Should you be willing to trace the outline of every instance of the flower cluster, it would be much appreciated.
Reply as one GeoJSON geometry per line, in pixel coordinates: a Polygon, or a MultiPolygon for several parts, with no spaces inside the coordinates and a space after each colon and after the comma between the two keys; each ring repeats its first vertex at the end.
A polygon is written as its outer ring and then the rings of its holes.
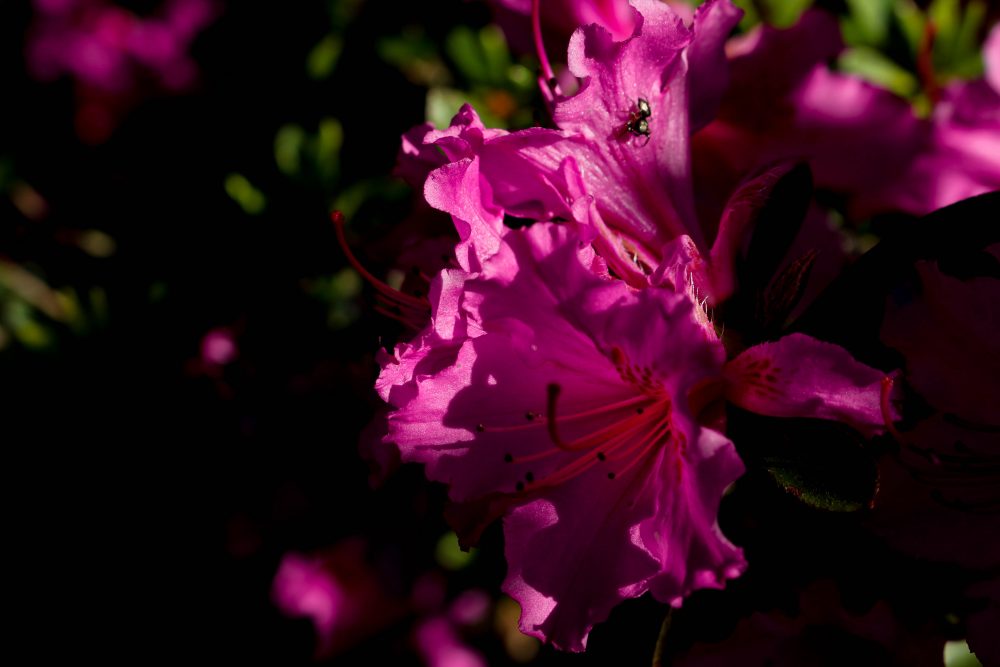
{"type": "MultiPolygon", "coordinates": [[[[508,569],[503,589],[522,605],[521,630],[571,652],[585,649],[589,632],[621,601],[643,594],[677,607],[698,589],[721,588],[747,570],[745,555],[719,528],[719,503],[747,467],[727,433],[727,413],[735,409],[773,418],[841,421],[867,439],[888,432],[900,438],[901,373],[861,363],[846,349],[789,327],[844,264],[842,239],[830,230],[815,190],[836,195],[849,222],[880,211],[921,214],[1000,187],[999,30],[990,37],[985,78],[940,89],[932,115],[922,117],[903,99],[826,65],[844,48],[833,18],[814,9],[787,31],[764,26],[730,39],[743,13],[728,0],[710,0],[691,13],[654,0],[633,0],[630,8],[579,2],[563,72],[557,77],[542,46],[539,4],[503,2],[505,13],[534,12],[534,31],[553,126],[510,131],[485,127],[471,105],[462,108],[447,129],[420,126],[405,134],[397,172],[421,190],[428,205],[451,216],[457,239],[422,294],[403,293],[378,282],[379,291],[416,335],[384,353],[376,389],[390,409],[370,447],[375,459],[422,463],[429,479],[448,486],[450,521],[466,546],[474,543],[487,524],[502,519],[508,569]]],[[[913,386],[928,398],[963,396],[934,378],[948,374],[904,334],[921,309],[912,306],[891,316],[884,335],[912,361],[913,386]]],[[[986,406],[974,419],[987,424],[996,411],[986,406]]]]}

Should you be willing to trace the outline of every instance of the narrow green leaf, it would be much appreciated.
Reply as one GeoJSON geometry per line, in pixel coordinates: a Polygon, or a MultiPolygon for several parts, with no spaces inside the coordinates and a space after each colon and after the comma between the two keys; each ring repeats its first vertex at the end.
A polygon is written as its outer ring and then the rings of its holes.
{"type": "Polygon", "coordinates": [[[504,84],[511,65],[510,52],[502,30],[497,26],[492,24],[483,28],[479,33],[479,39],[484,59],[484,63],[488,82],[493,85],[500,86],[504,84]]]}
{"type": "Polygon", "coordinates": [[[483,48],[477,35],[469,28],[465,26],[459,26],[450,32],[446,38],[446,53],[465,78],[472,83],[489,83],[489,72],[483,48]]]}
{"type": "Polygon", "coordinates": [[[253,186],[245,176],[237,173],[232,173],[226,177],[224,184],[227,194],[247,213],[251,215],[261,214],[266,206],[266,198],[262,192],[253,186]]]}
{"type": "Polygon", "coordinates": [[[883,46],[887,40],[893,0],[845,0],[849,10],[849,19],[856,32],[849,44],[863,44],[871,46],[883,46]]]}
{"type": "Polygon", "coordinates": [[[914,75],[889,59],[878,51],[867,47],[860,46],[848,49],[843,52],[838,60],[838,65],[842,71],[854,74],[872,83],[903,97],[911,97],[920,89],[920,83],[914,75]]]}
{"type": "Polygon", "coordinates": [[[310,77],[317,80],[328,78],[333,72],[343,49],[343,44],[340,36],[329,34],[313,47],[307,58],[307,71],[310,77]]]}
{"type": "Polygon", "coordinates": [[[275,160],[278,167],[286,176],[297,176],[301,170],[301,154],[306,137],[306,132],[301,126],[294,124],[287,124],[280,128],[275,137],[274,148],[275,160]]]}

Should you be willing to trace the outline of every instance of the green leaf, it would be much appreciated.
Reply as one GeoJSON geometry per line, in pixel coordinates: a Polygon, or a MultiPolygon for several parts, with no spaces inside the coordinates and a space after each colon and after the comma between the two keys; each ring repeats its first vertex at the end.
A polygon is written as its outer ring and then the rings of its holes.
{"type": "Polygon", "coordinates": [[[945,667],[982,667],[981,663],[975,655],[970,650],[965,640],[959,640],[957,641],[950,641],[945,644],[944,653],[944,663],[945,667]]]}
{"type": "Polygon", "coordinates": [[[850,44],[864,44],[870,46],[884,46],[888,37],[890,20],[894,2],[890,0],[846,0],[849,12],[844,31],[846,41],[850,44]]]}
{"type": "Polygon", "coordinates": [[[436,44],[426,36],[419,27],[408,27],[401,35],[382,39],[377,43],[377,51],[383,60],[401,71],[411,81],[423,86],[442,85],[451,81],[451,74],[441,60],[436,44]]]}
{"type": "Polygon", "coordinates": [[[333,73],[343,49],[343,43],[339,35],[329,34],[313,47],[307,58],[307,71],[310,77],[317,80],[328,78],[333,73]]]}
{"type": "Polygon", "coordinates": [[[476,34],[469,28],[465,26],[459,26],[450,32],[446,38],[446,53],[465,78],[472,83],[489,83],[489,71],[481,43],[476,34]]]}
{"type": "Polygon", "coordinates": [[[734,4],[738,7],[743,10],[744,14],[739,24],[739,28],[745,32],[761,22],[761,18],[756,6],[754,0],[734,0],[734,4]]]}
{"type": "Polygon", "coordinates": [[[476,553],[474,549],[468,551],[464,551],[460,548],[457,536],[454,532],[446,532],[438,541],[435,550],[435,558],[439,565],[448,570],[455,571],[463,568],[470,564],[475,557],[476,553]]]}
{"type": "Polygon", "coordinates": [[[788,28],[797,23],[803,12],[811,6],[813,0],[759,0],[754,4],[763,12],[768,23],[779,28],[788,28]]]}
{"type": "Polygon", "coordinates": [[[343,142],[343,126],[337,118],[327,117],[320,121],[319,129],[314,146],[314,156],[316,167],[322,183],[331,184],[336,180],[339,171],[340,157],[340,152],[343,142]]]}
{"type": "Polygon", "coordinates": [[[961,20],[961,13],[960,0],[933,0],[927,10],[928,19],[932,22],[935,28],[935,39],[933,53],[935,66],[944,65],[952,60],[961,20]]]}
{"type": "Polygon", "coordinates": [[[254,215],[262,213],[266,206],[266,198],[262,192],[253,186],[245,176],[237,173],[232,173],[225,178],[224,186],[227,193],[247,214],[254,215]]]}
{"type": "Polygon", "coordinates": [[[748,465],[760,466],[786,491],[810,506],[833,512],[856,512],[870,505],[877,488],[877,466],[864,447],[864,441],[857,432],[843,424],[822,420],[792,419],[761,419],[761,431],[768,434],[766,441],[758,441],[747,454],[748,465]]]}
{"type": "Polygon", "coordinates": [[[896,24],[906,40],[911,55],[915,57],[919,49],[924,36],[926,21],[926,17],[915,4],[907,2],[898,2],[893,5],[893,13],[896,24]]]}
{"type": "Polygon", "coordinates": [[[498,26],[492,24],[483,28],[479,33],[479,39],[482,49],[483,56],[489,82],[495,85],[501,85],[507,80],[508,72],[511,66],[511,55],[504,34],[498,26]]]}
{"type": "Polygon", "coordinates": [[[838,60],[838,66],[842,71],[854,74],[872,83],[903,97],[912,97],[920,88],[920,84],[915,76],[892,61],[878,51],[867,47],[860,46],[845,50],[838,60]]]}
{"type": "Polygon", "coordinates": [[[936,69],[945,78],[954,77],[962,79],[971,79],[980,77],[984,69],[979,36],[986,18],[987,10],[986,4],[978,0],[973,0],[966,7],[949,50],[938,51],[936,42],[934,56],[936,69]]]}
{"type": "Polygon", "coordinates": [[[301,170],[301,154],[306,138],[306,132],[301,126],[294,124],[287,124],[280,128],[275,137],[274,150],[276,164],[283,173],[288,176],[297,176],[301,170]]]}
{"type": "Polygon", "coordinates": [[[971,0],[966,6],[955,39],[956,58],[960,58],[975,54],[979,56],[980,48],[978,37],[986,19],[987,5],[981,0],[971,0]]]}
{"type": "Polygon", "coordinates": [[[471,95],[467,92],[448,88],[436,87],[428,91],[425,110],[426,118],[437,127],[447,127],[452,119],[464,103],[470,103],[475,107],[483,123],[488,127],[506,127],[506,121],[491,113],[482,99],[475,95],[471,95]]]}

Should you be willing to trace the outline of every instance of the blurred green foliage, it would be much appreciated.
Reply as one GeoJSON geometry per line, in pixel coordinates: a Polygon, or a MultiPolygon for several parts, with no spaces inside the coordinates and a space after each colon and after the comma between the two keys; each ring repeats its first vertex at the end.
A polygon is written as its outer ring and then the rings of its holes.
{"type": "Polygon", "coordinates": [[[918,111],[927,114],[932,108],[937,89],[957,79],[970,79],[980,76],[983,71],[981,44],[986,27],[987,6],[983,0],[971,0],[964,4],[956,0],[932,0],[926,10],[921,10],[913,0],[846,0],[848,13],[840,19],[847,47],[837,62],[840,70],[854,74],[910,100],[918,111]]]}

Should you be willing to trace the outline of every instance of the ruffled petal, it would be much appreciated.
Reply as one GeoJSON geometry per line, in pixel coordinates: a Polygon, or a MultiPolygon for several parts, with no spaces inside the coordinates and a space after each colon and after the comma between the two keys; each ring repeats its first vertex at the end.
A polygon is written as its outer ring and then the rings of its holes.
{"type": "Polygon", "coordinates": [[[424,189],[425,198],[430,205],[451,215],[459,235],[460,241],[455,250],[456,259],[461,267],[467,271],[477,271],[485,260],[497,251],[503,231],[503,213],[493,203],[491,190],[488,183],[480,177],[479,157],[463,159],[440,167],[428,176],[424,189]]]}
{"type": "MultiPolygon", "coordinates": [[[[667,289],[633,290],[620,281],[609,281],[593,272],[593,252],[571,226],[538,223],[527,229],[510,231],[479,273],[464,280],[461,304],[465,321],[480,334],[462,341],[453,362],[431,374],[413,373],[405,403],[389,416],[389,438],[398,445],[403,461],[423,462],[429,479],[446,483],[455,508],[451,518],[467,539],[496,515],[504,515],[509,571],[505,589],[523,605],[522,629],[568,650],[583,650],[589,629],[622,600],[642,594],[656,581],[655,594],[671,603],[700,587],[716,587],[742,570],[742,554],[719,533],[715,518],[723,491],[743,470],[730,441],[699,426],[689,412],[688,393],[706,378],[718,377],[725,357],[721,344],[698,321],[690,298],[667,289]]],[[[429,333],[422,343],[437,346],[439,339],[429,333]]]]}

